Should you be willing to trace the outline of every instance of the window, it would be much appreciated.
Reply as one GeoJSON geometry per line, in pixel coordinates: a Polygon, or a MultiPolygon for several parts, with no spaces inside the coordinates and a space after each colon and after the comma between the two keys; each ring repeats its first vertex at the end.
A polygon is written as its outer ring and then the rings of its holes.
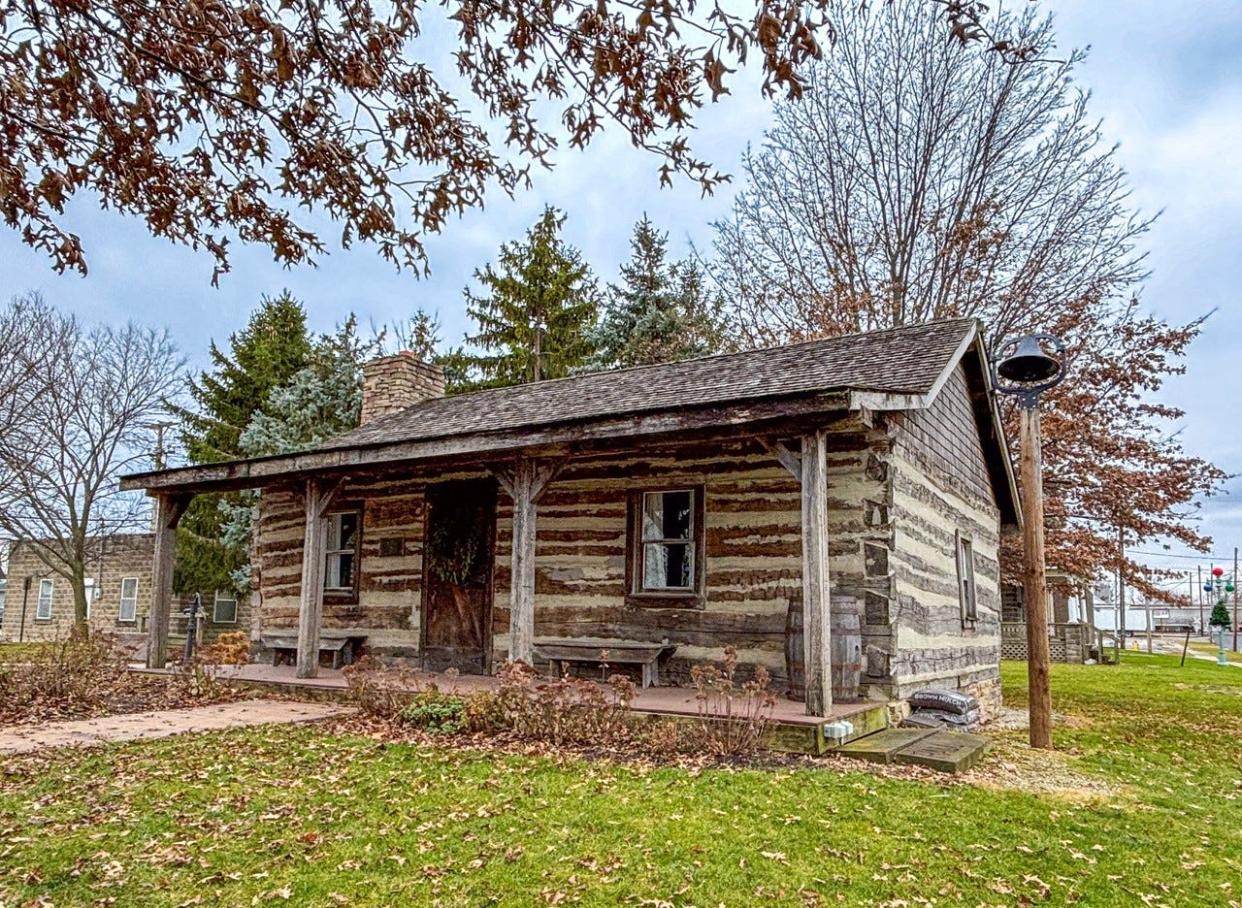
{"type": "Polygon", "coordinates": [[[122,578],[120,600],[118,612],[118,623],[136,623],[137,596],[138,578],[134,577],[122,578]]]}
{"type": "Polygon", "coordinates": [[[703,487],[636,491],[631,496],[629,594],[640,604],[664,606],[701,606],[703,567],[703,487]]]}
{"type": "Polygon", "coordinates": [[[237,622],[237,604],[236,595],[227,591],[216,590],[214,598],[214,604],[212,622],[218,624],[232,624],[237,622]]]}
{"type": "Polygon", "coordinates": [[[974,573],[973,547],[970,538],[958,532],[957,537],[957,567],[959,582],[959,595],[962,620],[964,625],[973,625],[977,620],[978,615],[977,610],[976,587],[974,573]]]}
{"type": "Polygon", "coordinates": [[[92,612],[95,595],[95,580],[87,577],[84,581],[84,594],[86,609],[86,618],[89,620],[92,616],[92,612]]]}
{"type": "Polygon", "coordinates": [[[329,514],[328,518],[324,591],[353,593],[355,589],[359,536],[359,513],[354,511],[329,514]]]}
{"type": "Polygon", "coordinates": [[[36,620],[52,620],[54,582],[53,579],[48,578],[40,580],[35,616],[36,620]]]}

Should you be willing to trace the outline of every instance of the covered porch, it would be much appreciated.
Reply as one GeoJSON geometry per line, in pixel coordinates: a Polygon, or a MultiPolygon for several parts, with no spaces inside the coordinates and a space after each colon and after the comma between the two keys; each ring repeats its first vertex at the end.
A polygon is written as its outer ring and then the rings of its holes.
{"type": "MultiPolygon", "coordinates": [[[[337,679],[320,656],[350,634],[364,650],[391,652],[426,669],[459,668],[463,684],[489,684],[488,675],[507,659],[540,666],[575,644],[590,672],[593,652],[612,652],[612,664],[628,648],[659,653],[649,667],[662,685],[641,693],[651,712],[694,705],[693,690],[666,685],[687,679],[687,664],[718,661],[726,645],[742,651],[745,671],[767,660],[783,718],[796,714],[821,720],[835,716],[830,594],[854,620],[849,661],[859,667],[858,619],[854,600],[830,589],[829,526],[862,521],[854,512],[829,513],[829,468],[856,470],[866,426],[840,412],[776,417],[754,431],[722,433],[707,427],[620,441],[544,446],[511,456],[308,468],[264,482],[259,544],[263,624],[254,641],[268,647],[276,627],[295,664],[246,667],[256,678],[337,679]],[[437,546],[453,546],[483,549],[479,569],[460,570],[448,586],[433,577],[437,546]],[[795,632],[802,703],[787,699],[790,634],[795,632]],[[668,589],[648,590],[653,563],[662,574],[677,575],[668,589]],[[342,580],[341,550],[348,542],[350,579],[342,580]],[[342,536],[342,514],[348,515],[356,540],[342,536]],[[387,646],[394,634],[406,634],[405,649],[387,646]],[[395,623],[402,628],[378,633],[373,628],[395,623]]],[[[153,609],[148,626],[147,667],[161,669],[167,660],[176,525],[193,494],[252,485],[258,476],[234,475],[223,481],[196,480],[152,489],[157,508],[153,609]]],[[[857,678],[842,699],[858,700],[857,678]]],[[[843,692],[838,664],[837,697],[843,692]]]]}

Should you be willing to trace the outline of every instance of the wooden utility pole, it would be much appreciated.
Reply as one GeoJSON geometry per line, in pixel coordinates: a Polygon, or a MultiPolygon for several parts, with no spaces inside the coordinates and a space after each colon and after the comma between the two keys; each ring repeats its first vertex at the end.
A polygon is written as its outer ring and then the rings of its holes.
{"type": "Polygon", "coordinates": [[[1238,586],[1238,572],[1239,550],[1235,545],[1234,554],[1233,583],[1234,587],[1233,632],[1232,648],[1236,653],[1238,650],[1239,597],[1238,586]]]}
{"type": "Polygon", "coordinates": [[[1205,618],[1201,564],[1196,567],[1197,580],[1196,587],[1199,605],[1200,617],[1200,635],[1207,635],[1207,626],[1205,618]]]}
{"type": "Polygon", "coordinates": [[[1028,666],[1028,692],[1031,747],[1038,748],[1051,748],[1051,703],[1049,677],[1049,647],[1047,617],[1047,598],[1044,553],[1044,516],[1042,486],[1042,456],[1040,434],[1040,415],[1037,407],[1021,407],[1019,411],[1021,429],[1020,436],[1021,459],[1020,466],[1025,553],[1024,588],[1027,634],[1028,666]]]}
{"type": "Polygon", "coordinates": [[[1119,551],[1118,572],[1118,662],[1120,651],[1125,649],[1126,625],[1125,580],[1124,571],[1125,549],[1125,542],[1124,529],[1118,524],[1118,539],[1119,551]]]}

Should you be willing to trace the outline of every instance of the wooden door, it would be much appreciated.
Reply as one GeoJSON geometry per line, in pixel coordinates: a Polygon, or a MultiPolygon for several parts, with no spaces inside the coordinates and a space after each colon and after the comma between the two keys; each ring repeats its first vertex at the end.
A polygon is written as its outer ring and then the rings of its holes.
{"type": "Polygon", "coordinates": [[[452,667],[464,673],[487,674],[490,668],[496,493],[496,483],[487,479],[439,483],[428,488],[424,556],[422,612],[422,660],[424,669],[438,672],[452,667]]]}

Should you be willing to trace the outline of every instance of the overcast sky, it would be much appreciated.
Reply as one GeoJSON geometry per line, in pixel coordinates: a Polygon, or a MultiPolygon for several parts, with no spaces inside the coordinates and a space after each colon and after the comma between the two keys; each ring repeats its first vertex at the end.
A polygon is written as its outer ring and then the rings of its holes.
{"type": "MultiPolygon", "coordinates": [[[[81,235],[91,268],[89,277],[58,276],[12,232],[0,227],[0,300],[31,288],[89,320],[167,325],[194,366],[202,366],[208,338],[222,339],[242,324],[260,296],[289,287],[307,306],[314,329],[328,330],[351,310],[380,325],[404,318],[418,305],[440,312],[446,341],[458,341],[466,326],[461,291],[474,268],[492,259],[500,242],[519,236],[547,203],[568,212],[567,235],[605,279],[614,279],[633,223],[645,212],[671,235],[674,255],[710,243],[710,222],[728,210],[729,188],[704,200],[693,186],[659,190],[653,160],[634,150],[620,135],[608,135],[584,152],[561,153],[554,171],[535,174],[535,189],[514,200],[493,194],[485,211],[470,212],[428,243],[433,275],[425,280],[394,272],[371,248],[335,249],[314,269],[284,271],[264,251],[234,247],[231,272],[213,290],[210,258],[150,237],[141,225],[98,210],[87,198],[72,203],[70,228],[81,235]]],[[[1193,347],[1186,375],[1171,382],[1163,397],[1187,410],[1181,434],[1189,451],[1211,458],[1230,473],[1242,473],[1239,362],[1242,357],[1242,317],[1237,297],[1242,278],[1242,1],[1206,0],[1187,5],[1160,0],[1052,0],[1062,46],[1092,46],[1078,79],[1094,93],[1092,109],[1119,147],[1140,210],[1164,212],[1149,236],[1151,277],[1143,294],[1147,307],[1167,319],[1184,321],[1216,309],[1205,334],[1193,347]]],[[[735,95],[698,113],[697,154],[733,174],[745,144],[759,140],[770,113],[752,84],[734,83],[735,95]]],[[[1227,494],[1205,504],[1206,527],[1216,540],[1217,563],[1242,542],[1242,482],[1234,479],[1227,494]]],[[[1151,556],[1151,564],[1191,568],[1191,558],[1151,556]]]]}

